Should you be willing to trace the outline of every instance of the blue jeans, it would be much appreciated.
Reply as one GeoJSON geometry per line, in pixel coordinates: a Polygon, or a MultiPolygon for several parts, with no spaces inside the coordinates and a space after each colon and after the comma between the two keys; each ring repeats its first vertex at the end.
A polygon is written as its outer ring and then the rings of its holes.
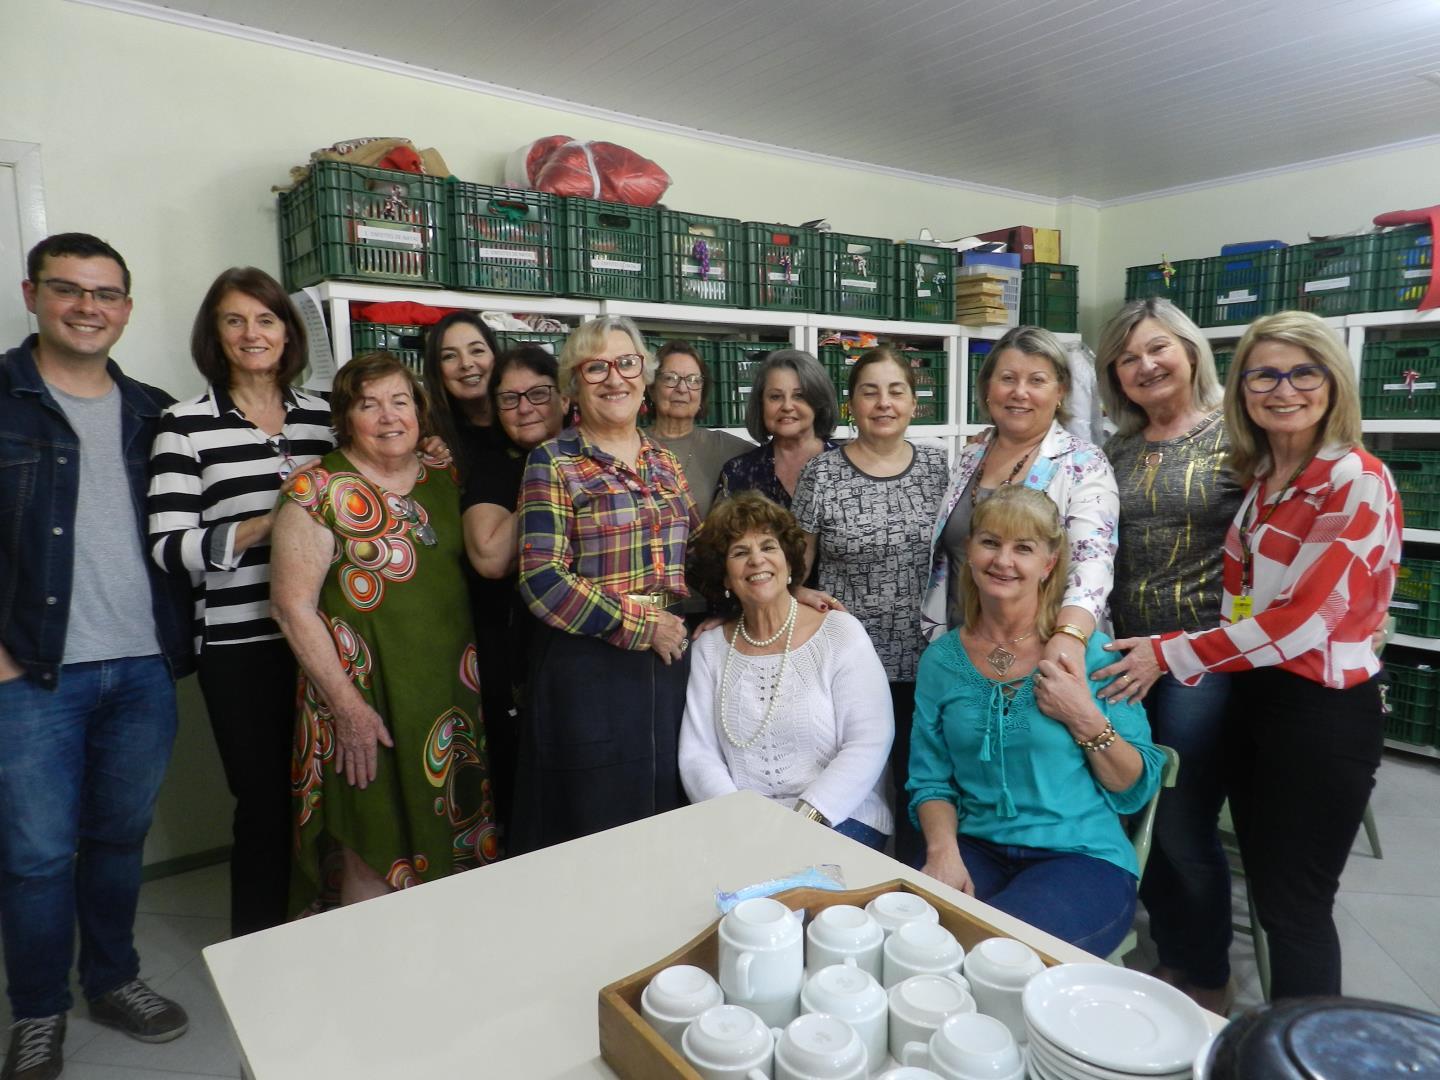
{"type": "Polygon", "coordinates": [[[974,884],[976,898],[1103,959],[1121,943],[1132,925],[1136,908],[1136,881],[1132,875],[1110,862],[1088,855],[1019,846],[1000,846],[962,834],[958,838],[960,853],[974,884]]]}
{"type": "Polygon", "coordinates": [[[1197,987],[1215,989],[1225,986],[1230,976],[1228,952],[1232,936],[1230,869],[1218,835],[1217,820],[1225,795],[1222,734],[1231,687],[1230,676],[1210,674],[1194,687],[1186,687],[1164,674],[1144,699],[1155,742],[1175,749],[1181,758],[1176,786],[1160,793],[1149,859],[1139,893],[1150,916],[1150,927],[1161,965],[1179,970],[1197,987]]]}
{"type": "Polygon", "coordinates": [[[175,689],[165,662],[158,656],[65,665],[57,690],[46,691],[25,677],[0,684],[0,926],[10,1002],[16,1020],[66,1012],[72,1004],[69,982],[77,920],[80,932],[79,974],[84,995],[91,1000],[139,976],[139,959],[133,944],[133,926],[141,881],[143,846],[172,747],[177,723],[175,689]]]}
{"type": "Polygon", "coordinates": [[[889,838],[883,833],[869,825],[856,819],[850,818],[835,825],[833,831],[839,834],[855,840],[877,851],[883,851],[889,838]]]}

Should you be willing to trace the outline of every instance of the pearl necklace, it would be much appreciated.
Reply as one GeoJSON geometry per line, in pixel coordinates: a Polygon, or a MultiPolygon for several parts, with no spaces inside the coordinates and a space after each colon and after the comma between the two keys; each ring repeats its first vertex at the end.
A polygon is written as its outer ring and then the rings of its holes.
{"type": "Polygon", "coordinates": [[[792,643],[798,608],[798,603],[792,595],[787,618],[778,632],[764,642],[757,641],[749,636],[745,629],[743,613],[738,621],[736,633],[730,640],[722,668],[718,708],[722,730],[728,742],[736,749],[745,750],[755,745],[769,730],[779,700],[792,643]],[[732,728],[726,707],[726,699],[731,659],[737,653],[736,640],[741,637],[753,647],[767,647],[779,639],[783,634],[786,638],[778,675],[761,725],[749,739],[742,742],[732,728]]]}

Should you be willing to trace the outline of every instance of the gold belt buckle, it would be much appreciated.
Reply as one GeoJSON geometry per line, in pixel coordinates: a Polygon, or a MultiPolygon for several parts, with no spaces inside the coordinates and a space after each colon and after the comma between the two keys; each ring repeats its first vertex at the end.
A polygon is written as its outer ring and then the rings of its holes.
{"type": "Polygon", "coordinates": [[[673,601],[670,592],[663,590],[658,590],[653,592],[627,594],[627,598],[633,601],[659,608],[668,608],[673,601]]]}

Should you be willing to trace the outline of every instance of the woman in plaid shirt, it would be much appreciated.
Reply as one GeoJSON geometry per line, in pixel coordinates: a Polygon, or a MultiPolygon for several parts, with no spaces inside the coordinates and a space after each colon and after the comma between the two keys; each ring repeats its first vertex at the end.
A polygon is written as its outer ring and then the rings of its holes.
{"type": "Polygon", "coordinates": [[[1370,795],[1383,744],[1383,722],[1372,637],[1385,620],[1396,577],[1402,526],[1399,502],[1389,472],[1361,444],[1361,412],[1353,368],[1343,343],[1320,318],[1304,312],[1282,312],[1253,322],[1238,345],[1225,391],[1225,418],[1231,441],[1230,469],[1247,491],[1224,543],[1222,622],[1218,628],[1118,640],[1113,647],[1129,656],[1091,676],[1149,687],[1163,670],[1190,686],[1212,671],[1232,673],[1232,695],[1223,735],[1224,770],[1232,813],[1257,914],[1268,935],[1274,998],[1341,993],[1340,948],[1331,912],[1341,873],[1370,795]]]}
{"type": "Polygon", "coordinates": [[[540,623],[531,650],[530,705],[521,737],[510,849],[515,854],[569,840],[677,807],[683,803],[677,768],[677,740],[688,674],[688,638],[678,610],[688,594],[684,578],[686,543],[701,519],[675,457],[638,430],[635,419],[657,365],[631,320],[604,317],[582,324],[567,340],[560,357],[559,388],[578,404],[579,420],[555,439],[537,446],[528,459],[520,495],[519,577],[522,596],[540,623]]]}

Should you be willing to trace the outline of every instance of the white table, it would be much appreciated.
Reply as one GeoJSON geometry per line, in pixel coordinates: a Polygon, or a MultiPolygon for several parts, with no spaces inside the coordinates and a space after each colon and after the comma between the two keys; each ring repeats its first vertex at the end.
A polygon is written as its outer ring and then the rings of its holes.
{"type": "Polygon", "coordinates": [[[206,948],[203,953],[253,1080],[364,1078],[614,1077],[598,1055],[597,991],[682,946],[717,918],[713,893],[788,874],[811,864],[838,863],[850,889],[900,877],[910,879],[1063,961],[1095,960],[1085,953],[808,820],[744,791],[431,884],[206,948]]]}

